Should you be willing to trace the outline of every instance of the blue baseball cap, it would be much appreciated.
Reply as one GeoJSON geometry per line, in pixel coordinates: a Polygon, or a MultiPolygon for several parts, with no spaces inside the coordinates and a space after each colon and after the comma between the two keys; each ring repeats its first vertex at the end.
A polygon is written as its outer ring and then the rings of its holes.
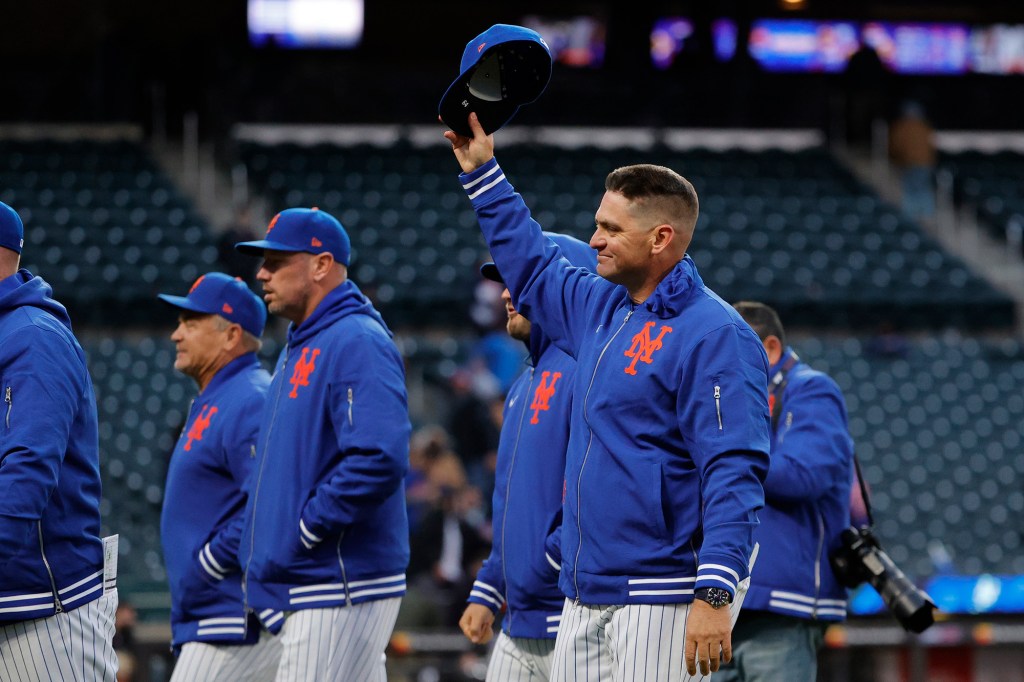
{"type": "Polygon", "coordinates": [[[469,112],[475,112],[484,131],[489,134],[505,125],[523,105],[534,101],[542,94],[550,79],[553,59],[547,44],[536,31],[518,25],[496,24],[477,36],[467,44],[462,57],[459,76],[449,87],[439,103],[439,114],[444,123],[461,136],[473,137],[467,121],[469,112]]]}
{"type": "MultiPolygon", "coordinates": [[[[571,265],[588,269],[592,272],[596,271],[597,260],[596,251],[583,241],[567,235],[552,232],[544,231],[544,235],[558,246],[564,256],[571,265]]],[[[481,275],[487,279],[503,284],[505,283],[494,261],[483,264],[480,268],[481,275]]]]}
{"type": "Polygon", "coordinates": [[[267,318],[267,311],[261,299],[239,278],[235,278],[223,273],[215,272],[203,275],[198,278],[184,297],[159,293],[158,298],[173,307],[201,314],[219,315],[231,322],[239,324],[243,329],[257,337],[262,336],[267,318]]]}
{"type": "Polygon", "coordinates": [[[24,243],[24,228],[22,220],[16,211],[6,203],[0,202],[0,246],[21,254],[24,243]]]}
{"type": "Polygon", "coordinates": [[[249,255],[262,256],[264,250],[272,250],[288,252],[305,252],[315,254],[330,252],[336,262],[349,266],[351,247],[349,236],[340,222],[330,214],[314,207],[310,209],[304,208],[292,208],[282,211],[273,217],[269,223],[264,240],[236,243],[235,248],[242,253],[249,255]]]}

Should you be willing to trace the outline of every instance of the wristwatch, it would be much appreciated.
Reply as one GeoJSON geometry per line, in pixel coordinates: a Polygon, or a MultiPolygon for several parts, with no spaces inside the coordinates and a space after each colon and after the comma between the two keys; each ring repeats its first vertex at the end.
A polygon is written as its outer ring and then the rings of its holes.
{"type": "Polygon", "coordinates": [[[732,602],[732,596],[727,590],[715,587],[700,588],[694,591],[694,598],[707,602],[713,609],[718,609],[732,602]]]}

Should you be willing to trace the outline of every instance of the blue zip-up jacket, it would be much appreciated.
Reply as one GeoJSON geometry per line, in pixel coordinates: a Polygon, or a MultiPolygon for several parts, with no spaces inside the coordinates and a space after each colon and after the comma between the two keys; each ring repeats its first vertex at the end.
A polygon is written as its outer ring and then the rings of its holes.
{"type": "MultiPolygon", "coordinates": [[[[255,353],[246,353],[223,366],[191,404],[187,420],[169,462],[161,524],[161,536],[172,599],[172,645],[176,650],[189,641],[256,643],[260,629],[247,620],[242,592],[238,552],[251,469],[253,465],[261,416],[270,382],[270,374],[262,369],[255,353]]],[[[271,626],[284,616],[272,612],[263,619],[271,626]]]]}
{"type": "Polygon", "coordinates": [[[103,596],[103,552],[99,506],[101,489],[99,469],[97,412],[93,388],[83,351],[72,332],[70,320],[65,308],[51,297],[52,290],[45,281],[24,269],[0,281],[0,393],[3,401],[0,416],[0,622],[29,620],[75,609],[103,596]]]}
{"type": "Polygon", "coordinates": [[[472,202],[493,257],[521,313],[544,329],[558,347],[577,359],[561,538],[562,564],[560,587],[567,596],[589,604],[690,603],[695,589],[718,586],[734,593],[737,582],[747,576],[757,511],[763,506],[763,481],[769,465],[769,417],[767,403],[767,357],[759,339],[733,308],[704,286],[691,259],[682,259],[643,304],[633,304],[627,290],[583,269],[572,267],[542,233],[494,159],[460,178],[472,202]]]}
{"type": "MultiPolygon", "coordinates": [[[[844,620],[846,613],[846,590],[835,578],[829,562],[829,553],[838,546],[840,533],[850,524],[849,502],[853,477],[853,442],[848,431],[846,407],[840,388],[829,376],[798,361],[785,373],[785,389],[774,397],[782,406],[773,436],[771,469],[765,482],[766,503],[754,536],[761,548],[743,610],[762,610],[801,618],[828,621],[844,620]]],[[[769,369],[774,379],[789,358],[796,360],[792,350],[787,348],[781,359],[769,369]]]]}
{"type": "Polygon", "coordinates": [[[408,468],[409,421],[402,360],[384,321],[352,281],[347,281],[330,292],[303,324],[289,327],[288,342],[277,364],[263,414],[240,552],[245,568],[244,586],[247,604],[261,615],[268,610],[290,611],[341,606],[404,595],[409,551],[409,535],[403,480],[408,468]]]}
{"type": "Polygon", "coordinates": [[[507,610],[501,627],[510,637],[555,638],[565,598],[558,587],[560,565],[558,541],[562,512],[562,497],[575,361],[552,344],[537,325],[532,325],[529,347],[532,366],[517,378],[506,396],[503,423],[498,449],[493,506],[493,537],[491,553],[478,573],[468,600],[488,607],[497,614],[504,605],[507,610]]]}

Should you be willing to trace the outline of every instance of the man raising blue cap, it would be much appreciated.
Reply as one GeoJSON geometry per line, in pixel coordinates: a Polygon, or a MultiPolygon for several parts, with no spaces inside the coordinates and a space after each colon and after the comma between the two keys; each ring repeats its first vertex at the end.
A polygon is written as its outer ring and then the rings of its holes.
{"type": "Polygon", "coordinates": [[[0,397],[0,601],[0,661],[4,662],[5,680],[36,680],[44,669],[48,678],[81,679],[113,682],[117,666],[112,644],[116,606],[116,537],[101,539],[98,421],[94,394],[83,351],[73,334],[67,310],[52,297],[52,289],[44,280],[19,267],[25,232],[20,216],[9,206],[0,202],[0,397]]]}
{"type": "MultiPolygon", "coordinates": [[[[161,523],[161,535],[172,600],[172,649],[179,656],[172,679],[176,682],[272,678],[280,657],[280,643],[260,628],[255,616],[246,612],[242,590],[238,551],[255,448],[270,377],[256,358],[267,315],[262,301],[240,280],[218,272],[200,276],[185,297],[161,294],[157,298],[179,311],[178,323],[170,338],[176,345],[175,369],[195,380],[200,392],[193,402],[169,463],[161,523]]],[[[284,615],[276,612],[259,614],[272,631],[284,615]]]]}
{"type": "Polygon", "coordinates": [[[409,423],[403,362],[384,320],[348,276],[351,242],[340,221],[319,209],[291,208],[273,217],[263,240],[239,243],[238,250],[264,257],[258,274],[270,312],[290,320],[287,345],[277,364],[263,416],[241,550],[247,605],[258,612],[287,611],[281,631],[283,651],[277,678],[281,680],[364,680],[385,678],[384,655],[406,587],[409,541],[403,480],[408,468],[409,423]]]}

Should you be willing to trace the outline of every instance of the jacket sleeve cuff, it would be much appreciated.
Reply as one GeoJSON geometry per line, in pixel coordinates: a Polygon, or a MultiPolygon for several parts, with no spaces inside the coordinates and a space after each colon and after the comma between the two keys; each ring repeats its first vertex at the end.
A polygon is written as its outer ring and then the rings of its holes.
{"type": "Polygon", "coordinates": [[[511,195],[514,191],[511,185],[506,179],[496,159],[492,159],[477,169],[469,173],[459,174],[460,181],[474,208],[478,209],[503,197],[511,195]]]}
{"type": "Polygon", "coordinates": [[[547,562],[554,570],[559,572],[561,571],[561,567],[560,563],[553,558],[549,552],[545,552],[545,558],[547,562]]]}
{"type": "Polygon", "coordinates": [[[467,600],[470,603],[476,603],[486,606],[496,613],[500,611],[504,605],[504,598],[500,592],[492,586],[477,579],[473,584],[470,594],[467,600]]]}
{"type": "Polygon", "coordinates": [[[201,548],[198,557],[200,565],[205,573],[214,580],[219,581],[223,580],[229,571],[223,559],[219,561],[215,556],[211,548],[211,544],[208,543],[201,548]]]}
{"type": "Polygon", "coordinates": [[[735,595],[738,583],[746,574],[746,568],[732,565],[734,562],[728,560],[723,557],[701,557],[701,562],[698,567],[697,576],[694,589],[715,587],[728,590],[731,595],[735,595]]]}
{"type": "Polygon", "coordinates": [[[299,525],[299,529],[300,539],[303,545],[308,549],[312,549],[323,540],[323,536],[320,534],[312,531],[306,523],[305,520],[300,518],[299,525]]]}

